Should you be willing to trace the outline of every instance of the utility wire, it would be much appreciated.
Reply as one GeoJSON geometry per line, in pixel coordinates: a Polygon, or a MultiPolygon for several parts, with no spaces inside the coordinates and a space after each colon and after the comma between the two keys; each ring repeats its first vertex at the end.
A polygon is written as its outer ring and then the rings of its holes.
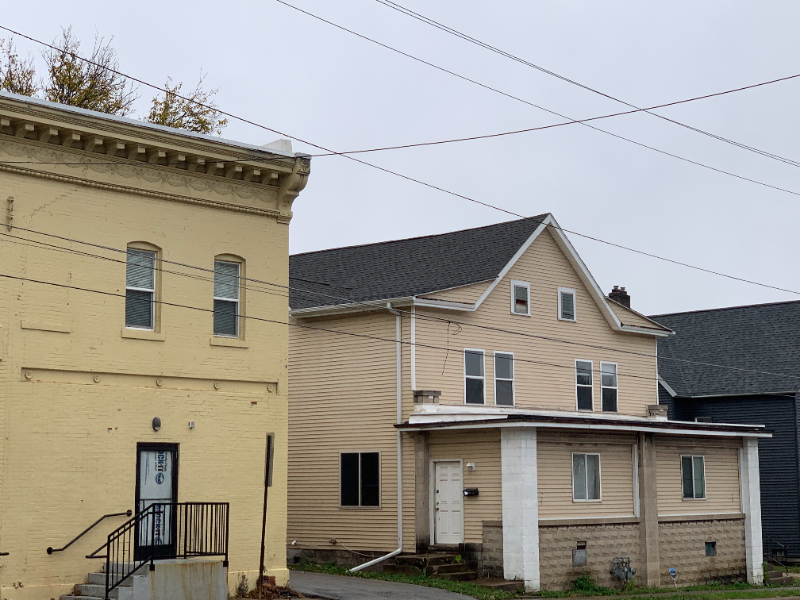
{"type": "MultiPolygon", "coordinates": [[[[477,39],[411,10],[391,0],[375,0],[383,5],[417,20],[476,45],[527,66],[598,95],[633,108],[639,108],[633,104],[573,80],[490,45],[477,39]]],[[[800,162],[758,149],[686,124],[659,114],[651,112],[652,108],[641,109],[658,118],[737,147],[795,166],[800,166],[800,162]]]]}
{"type": "MultiPolygon", "coordinates": [[[[438,317],[421,313],[416,313],[392,307],[393,311],[425,320],[441,322],[514,335],[624,354],[634,355],[649,358],[657,358],[695,365],[735,370],[742,372],[800,379],[799,376],[755,370],[664,356],[660,357],[646,353],[575,341],[489,326],[455,320],[451,318],[438,317]]],[[[255,280],[237,276],[239,280],[245,282],[246,289],[288,298],[288,295],[257,287],[247,286],[246,282],[256,281],[297,293],[308,296],[320,296],[366,307],[378,313],[387,308],[363,301],[355,301],[346,297],[308,290],[300,288],[255,280]]],[[[40,244],[46,248],[72,252],[81,255],[126,264],[125,261],[69,249],[64,247],[1,233],[1,235],[40,244]]],[[[81,244],[86,244],[121,253],[127,253],[127,249],[120,249],[68,238],[60,238],[81,244]]],[[[155,270],[206,281],[213,282],[213,278],[199,276],[151,267],[155,270]]],[[[212,273],[213,269],[169,261],[157,258],[158,262],[165,262],[212,273]]],[[[12,226],[16,228],[46,236],[51,234],[12,226]]]]}

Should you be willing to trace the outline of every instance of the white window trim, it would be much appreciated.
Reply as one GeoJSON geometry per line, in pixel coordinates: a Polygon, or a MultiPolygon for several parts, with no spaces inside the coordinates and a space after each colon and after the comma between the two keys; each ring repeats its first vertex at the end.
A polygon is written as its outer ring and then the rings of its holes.
{"type": "Polygon", "coordinates": [[[575,360],[574,380],[575,390],[576,410],[582,412],[594,412],[594,380],[595,380],[592,360],[580,359],[575,360]],[[583,384],[578,384],[577,378],[578,376],[577,362],[585,362],[591,364],[592,382],[591,386],[586,386],[583,384]],[[590,387],[592,391],[591,393],[592,401],[592,409],[580,409],[578,406],[579,399],[578,398],[578,386],[583,387],[590,387]]]}
{"type": "Polygon", "coordinates": [[[562,287],[558,287],[558,320],[570,322],[577,322],[577,295],[575,289],[562,287]],[[573,305],[574,319],[566,319],[562,318],[562,293],[571,293],[573,297],[573,305]]]}
{"type": "Polygon", "coordinates": [[[156,274],[158,259],[158,252],[156,251],[139,248],[128,248],[141,252],[146,252],[153,255],[153,289],[136,287],[131,287],[127,286],[127,258],[126,261],[126,293],[128,290],[132,291],[147,292],[152,294],[152,299],[150,309],[150,318],[152,325],[151,327],[136,327],[125,325],[125,329],[143,331],[155,331],[156,319],[155,309],[156,299],[156,274]]]}
{"type": "MultiPolygon", "coordinates": [[[[680,467],[681,475],[680,488],[682,500],[688,502],[703,501],[707,500],[708,495],[707,491],[707,487],[705,457],[704,455],[680,455],[681,466],[680,467]],[[692,470],[694,471],[694,459],[698,457],[703,459],[703,467],[704,497],[700,498],[695,497],[689,498],[683,497],[683,458],[692,458],[692,470]]],[[[692,477],[693,497],[696,493],[694,486],[694,473],[692,471],[692,477]]]]}
{"type": "Polygon", "coordinates": [[[510,308],[513,315],[522,316],[531,316],[531,302],[530,283],[521,281],[511,280],[511,304],[510,308]],[[526,313],[520,313],[515,311],[515,287],[522,287],[526,288],[528,300],[527,305],[527,309],[528,309],[526,313]]]}
{"type": "Polygon", "coordinates": [[[508,407],[515,407],[515,380],[516,370],[514,352],[495,351],[493,353],[493,364],[494,388],[494,396],[495,406],[508,407]],[[512,405],[501,405],[497,403],[497,381],[511,381],[512,385],[512,405]],[[512,377],[510,380],[505,378],[500,378],[497,376],[496,357],[499,354],[509,356],[511,356],[512,364],[512,377]]]}
{"type": "MultiPolygon", "coordinates": [[[[238,291],[237,298],[235,299],[213,296],[213,301],[222,301],[236,304],[235,335],[219,334],[212,332],[214,337],[236,339],[240,337],[241,301],[241,273],[242,265],[241,263],[229,260],[219,260],[215,259],[214,263],[224,263],[237,265],[238,269],[237,281],[238,283],[238,291]]],[[[212,329],[213,331],[213,321],[212,323],[212,329]]]]}
{"type": "Polygon", "coordinates": [[[619,373],[618,362],[600,361],[600,382],[601,386],[600,403],[600,412],[619,413],[619,373]],[[617,390],[616,406],[617,410],[615,411],[604,411],[602,404],[603,399],[602,396],[602,390],[606,388],[617,390]],[[603,373],[603,365],[614,365],[615,369],[616,386],[607,386],[603,385],[602,377],[603,373]]]}
{"type": "Polygon", "coordinates": [[[485,353],[484,349],[463,348],[462,362],[464,389],[463,399],[464,401],[464,405],[475,406],[486,406],[486,374],[485,353]],[[467,388],[466,381],[468,378],[475,379],[483,379],[483,404],[467,403],[467,388]],[[483,377],[471,376],[466,375],[466,352],[480,353],[483,358],[483,377]]]}
{"type": "Polygon", "coordinates": [[[345,510],[380,510],[382,507],[382,456],[381,451],[375,450],[344,450],[339,452],[339,484],[338,488],[339,502],[339,508],[345,510]],[[361,506],[361,454],[374,453],[378,454],[378,480],[379,484],[378,497],[379,502],[377,506],[361,506]],[[341,489],[342,483],[342,474],[341,467],[343,454],[359,454],[359,480],[358,485],[359,501],[359,505],[342,505],[341,489]]]}
{"type": "MultiPolygon", "coordinates": [[[[602,470],[600,453],[586,452],[573,452],[571,455],[571,462],[570,464],[572,484],[572,494],[573,502],[583,503],[586,502],[602,502],[602,477],[601,468],[602,470]],[[599,499],[576,499],[575,496],[574,461],[574,455],[579,455],[588,456],[593,455],[598,457],[598,473],[599,495],[599,499]]],[[[587,495],[588,497],[588,479],[586,482],[587,495]]],[[[585,467],[585,471],[588,478],[588,469],[585,467]]]]}

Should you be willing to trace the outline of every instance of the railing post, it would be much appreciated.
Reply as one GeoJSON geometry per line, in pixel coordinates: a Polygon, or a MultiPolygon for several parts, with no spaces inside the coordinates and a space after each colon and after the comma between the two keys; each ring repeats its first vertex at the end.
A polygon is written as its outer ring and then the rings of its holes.
{"type": "Polygon", "coordinates": [[[107,536],[106,553],[105,583],[105,590],[104,599],[107,600],[109,599],[109,580],[111,564],[110,562],[111,552],[111,542],[113,533],[107,536]]]}
{"type": "Polygon", "coordinates": [[[223,565],[228,568],[229,565],[229,555],[228,557],[229,549],[229,503],[225,503],[225,530],[224,551],[225,559],[223,565]]]}

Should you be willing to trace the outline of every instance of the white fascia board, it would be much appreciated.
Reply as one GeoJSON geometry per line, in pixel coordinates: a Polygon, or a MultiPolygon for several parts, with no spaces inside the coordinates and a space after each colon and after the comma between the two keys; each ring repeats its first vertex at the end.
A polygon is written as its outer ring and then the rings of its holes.
{"type": "Polygon", "coordinates": [[[632,325],[622,325],[620,328],[621,331],[632,333],[651,335],[657,337],[669,337],[675,334],[674,332],[662,330],[657,330],[645,327],[641,327],[632,325]]]}
{"type": "Polygon", "coordinates": [[[414,306],[420,307],[435,308],[469,312],[474,312],[477,307],[475,304],[470,304],[445,300],[425,299],[414,297],[412,300],[414,306]]]}
{"type": "Polygon", "coordinates": [[[658,382],[658,383],[662,385],[662,386],[670,395],[673,398],[677,396],[677,394],[671,386],[659,375],[657,376],[658,382]]]}
{"type": "Polygon", "coordinates": [[[290,310],[289,315],[294,318],[306,318],[369,311],[374,311],[378,309],[386,309],[388,304],[395,306],[411,305],[414,299],[410,297],[384,299],[324,306],[290,310]]]}

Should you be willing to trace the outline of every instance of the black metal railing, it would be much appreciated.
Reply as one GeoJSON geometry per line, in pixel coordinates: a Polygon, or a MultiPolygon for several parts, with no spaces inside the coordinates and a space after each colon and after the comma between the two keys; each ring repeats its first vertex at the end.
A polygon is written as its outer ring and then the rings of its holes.
{"type": "Polygon", "coordinates": [[[126,516],[130,517],[133,511],[129,510],[125,512],[105,514],[101,517],[77,536],[61,548],[47,547],[47,554],[52,554],[56,552],[61,552],[65,550],[95,527],[105,519],[113,517],[126,516]]]}
{"type": "Polygon", "coordinates": [[[168,559],[210,556],[224,556],[224,566],[228,563],[229,503],[206,503],[187,502],[183,503],[153,503],[108,535],[108,541],[86,558],[106,558],[105,573],[106,577],[105,596],[107,600],[111,591],[149,562],[150,570],[155,570],[155,561],[168,559]],[[97,554],[105,548],[106,555],[97,554]]]}

